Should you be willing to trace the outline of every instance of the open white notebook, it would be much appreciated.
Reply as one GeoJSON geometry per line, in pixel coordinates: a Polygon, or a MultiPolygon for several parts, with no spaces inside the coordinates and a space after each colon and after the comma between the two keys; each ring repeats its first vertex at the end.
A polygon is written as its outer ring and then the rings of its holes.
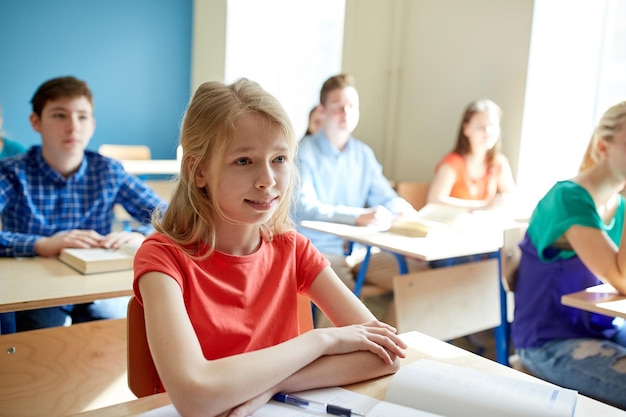
{"type": "MultiPolygon", "coordinates": [[[[464,417],[469,416],[492,417],[573,417],[577,400],[577,392],[549,384],[539,383],[475,370],[434,361],[423,359],[405,366],[393,377],[384,401],[379,401],[370,397],[340,388],[333,388],[314,390],[297,393],[298,396],[310,400],[337,405],[364,414],[368,417],[464,417]]],[[[320,415],[297,407],[280,403],[270,402],[254,413],[252,417],[306,417],[320,415]]],[[[174,407],[170,405],[142,414],[141,417],[180,417],[174,407]]]]}

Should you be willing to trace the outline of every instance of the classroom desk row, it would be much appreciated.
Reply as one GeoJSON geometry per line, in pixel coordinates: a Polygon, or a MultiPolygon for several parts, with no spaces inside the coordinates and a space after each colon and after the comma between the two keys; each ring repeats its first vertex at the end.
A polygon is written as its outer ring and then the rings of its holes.
{"type": "MultiPolygon", "coordinates": [[[[8,410],[6,415],[33,416],[38,415],[36,404],[66,404],[56,398],[64,382],[72,384],[63,395],[67,403],[75,404],[79,399],[98,396],[99,391],[106,391],[113,378],[117,386],[125,384],[125,320],[86,323],[65,328],[46,329],[1,336],[3,354],[0,360],[0,410],[8,410]],[[21,409],[19,414],[8,412],[15,401],[33,408],[31,413],[21,409]],[[31,392],[37,392],[36,398],[28,397],[31,392]],[[86,392],[78,394],[77,387],[86,392]]],[[[132,270],[84,276],[54,258],[31,258],[0,258],[0,270],[4,271],[0,283],[0,312],[6,312],[86,302],[99,299],[130,295],[132,291],[132,270]]],[[[435,259],[444,253],[434,243],[417,245],[401,239],[392,239],[397,243],[391,243],[389,236],[370,230],[359,229],[359,234],[347,234],[346,229],[334,228],[350,238],[373,244],[408,255],[420,253],[423,259],[435,259]]],[[[605,286],[600,289],[585,291],[586,300],[577,299],[575,307],[588,309],[597,308],[604,314],[626,316],[626,299],[605,286]]],[[[487,279],[483,280],[490,289],[464,298],[463,310],[467,311],[469,298],[475,298],[480,304],[489,304],[492,318],[502,319],[500,307],[502,299],[498,297],[500,266],[496,259],[483,262],[487,279]],[[491,303],[485,303],[486,294],[493,299],[491,303]]],[[[421,315],[427,319],[440,316],[449,305],[421,300],[410,304],[427,309],[421,315]]],[[[502,244],[495,235],[482,242],[474,241],[467,253],[497,251],[502,244]]],[[[436,291],[447,297],[453,286],[433,285],[429,298],[436,291]]],[[[451,345],[442,342],[425,355],[433,355],[451,345]]],[[[67,415],[59,406],[54,410],[46,410],[46,415],[67,415]]],[[[419,287],[419,277],[409,276],[409,284],[419,287]]],[[[411,297],[419,295],[407,290],[401,295],[411,297]]],[[[408,327],[399,329],[404,333],[417,329],[408,327]]],[[[148,399],[144,402],[155,405],[158,399],[148,399]]],[[[434,282],[438,284],[444,275],[439,275],[434,282]]],[[[105,402],[96,404],[102,406],[109,405],[105,402]]],[[[465,280],[472,287],[471,280],[465,280]]],[[[564,296],[564,304],[569,303],[564,296]]]]}
{"type": "MultiPolygon", "coordinates": [[[[408,332],[401,335],[402,339],[408,344],[407,356],[403,361],[403,365],[422,359],[434,360],[478,370],[544,384],[548,383],[527,374],[520,372],[477,355],[419,332],[408,332]]],[[[170,404],[170,400],[166,393],[163,393],[79,414],[80,417],[136,417],[151,410],[170,404]]],[[[625,416],[623,411],[579,394],[574,417],[612,417],[625,416]]],[[[388,376],[346,386],[349,390],[381,400],[383,399],[392,376],[388,376]]]]}

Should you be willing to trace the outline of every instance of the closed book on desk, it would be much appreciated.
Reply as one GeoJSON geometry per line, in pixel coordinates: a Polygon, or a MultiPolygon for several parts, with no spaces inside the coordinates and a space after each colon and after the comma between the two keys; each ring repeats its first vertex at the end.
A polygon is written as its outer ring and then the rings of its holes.
{"type": "Polygon", "coordinates": [[[75,269],[83,274],[89,274],[118,271],[121,270],[129,270],[133,268],[133,263],[134,255],[139,246],[135,246],[126,244],[116,250],[101,248],[70,248],[62,249],[59,256],[59,260],[64,263],[75,269]]]}
{"type": "Polygon", "coordinates": [[[393,222],[388,232],[404,235],[411,237],[425,237],[434,234],[449,233],[454,226],[458,225],[463,216],[469,213],[467,209],[441,204],[429,203],[416,213],[418,215],[407,217],[402,217],[393,222]]]}
{"type": "Polygon", "coordinates": [[[379,403],[368,413],[366,417],[413,417],[430,416],[453,417],[478,416],[485,417],[527,417],[573,417],[577,400],[577,391],[556,386],[490,373],[430,360],[423,359],[403,367],[393,377],[384,400],[379,403]]]}

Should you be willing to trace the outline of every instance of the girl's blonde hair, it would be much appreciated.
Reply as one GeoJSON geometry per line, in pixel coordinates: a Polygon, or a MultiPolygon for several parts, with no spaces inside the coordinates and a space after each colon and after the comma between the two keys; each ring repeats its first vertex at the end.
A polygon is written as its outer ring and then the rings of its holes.
{"type": "MultiPolygon", "coordinates": [[[[501,108],[494,102],[488,99],[480,99],[469,103],[466,107],[460,124],[456,143],[453,151],[459,155],[464,156],[470,153],[471,147],[469,139],[464,132],[466,124],[468,124],[474,115],[478,113],[487,113],[496,115],[498,118],[498,123],[501,124],[502,112],[501,108]]],[[[492,165],[496,155],[500,152],[501,142],[501,132],[494,147],[488,150],[486,155],[487,165],[492,165]]]]}
{"type": "Polygon", "coordinates": [[[604,140],[608,142],[612,142],[616,134],[626,127],[626,101],[622,101],[606,110],[594,130],[579,169],[579,173],[595,166],[600,161],[600,157],[597,146],[599,140],[604,140]]]}
{"type": "Polygon", "coordinates": [[[291,178],[286,193],[269,222],[261,226],[261,233],[265,239],[271,240],[274,235],[293,229],[293,223],[290,218],[290,207],[297,176],[294,162],[297,142],[293,127],[285,111],[277,99],[263,89],[255,82],[245,79],[241,79],[230,85],[217,82],[206,82],[199,87],[190,102],[183,120],[180,137],[182,152],[181,172],[169,205],[164,213],[155,212],[152,219],[155,229],[169,237],[191,255],[200,255],[199,250],[206,245],[208,250],[202,257],[210,255],[216,246],[215,224],[219,218],[234,222],[226,216],[220,208],[218,195],[212,194],[212,190],[216,190],[220,175],[225,151],[236,133],[235,124],[243,115],[252,113],[259,116],[268,123],[280,127],[290,150],[286,160],[291,169],[291,178]],[[205,188],[199,188],[194,184],[198,171],[210,166],[209,182],[205,188]]]}

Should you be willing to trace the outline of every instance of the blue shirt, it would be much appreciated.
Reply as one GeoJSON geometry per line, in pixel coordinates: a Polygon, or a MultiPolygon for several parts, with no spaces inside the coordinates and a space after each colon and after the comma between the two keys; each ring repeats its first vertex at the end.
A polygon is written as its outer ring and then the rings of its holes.
{"type": "Polygon", "coordinates": [[[32,146],[27,153],[0,160],[0,218],[2,222],[2,229],[0,233],[0,256],[8,257],[19,256],[35,256],[34,247],[35,240],[53,235],[59,232],[76,229],[85,230],[94,230],[103,235],[111,233],[114,216],[114,204],[121,204],[131,216],[142,225],[135,230],[145,234],[153,230],[150,221],[151,213],[155,208],[166,204],[153,190],[136,177],[126,172],[119,162],[87,150],[77,172],[69,178],[64,177],[47,164],[42,155],[41,146],[32,146]]]}
{"type": "Polygon", "coordinates": [[[28,149],[26,147],[18,142],[6,138],[2,138],[3,146],[0,152],[0,159],[7,157],[16,155],[24,152],[28,149]]]}
{"type": "Polygon", "coordinates": [[[551,340],[558,339],[587,338],[611,338],[615,333],[613,318],[562,305],[561,300],[562,295],[583,290],[591,286],[601,284],[600,280],[587,268],[574,251],[556,248],[553,244],[574,224],[603,230],[614,243],[619,246],[622,234],[625,208],[624,198],[620,196],[615,215],[607,226],[598,214],[594,201],[586,189],[571,181],[560,181],[540,201],[532,214],[526,236],[519,245],[522,251],[515,291],[515,312],[512,328],[513,344],[518,348],[527,348],[538,347],[551,340]]]}
{"type": "MultiPolygon", "coordinates": [[[[372,149],[364,143],[351,136],[344,149],[340,151],[330,142],[322,128],[314,135],[303,138],[299,143],[297,161],[301,179],[301,185],[296,206],[295,219],[297,223],[303,220],[316,220],[354,225],[363,208],[383,205],[395,214],[404,211],[412,210],[412,206],[396,194],[385,177],[372,149]]],[[[331,235],[298,227],[299,231],[310,239],[316,248],[324,253],[342,255],[344,252],[342,239],[331,235]]]]}

